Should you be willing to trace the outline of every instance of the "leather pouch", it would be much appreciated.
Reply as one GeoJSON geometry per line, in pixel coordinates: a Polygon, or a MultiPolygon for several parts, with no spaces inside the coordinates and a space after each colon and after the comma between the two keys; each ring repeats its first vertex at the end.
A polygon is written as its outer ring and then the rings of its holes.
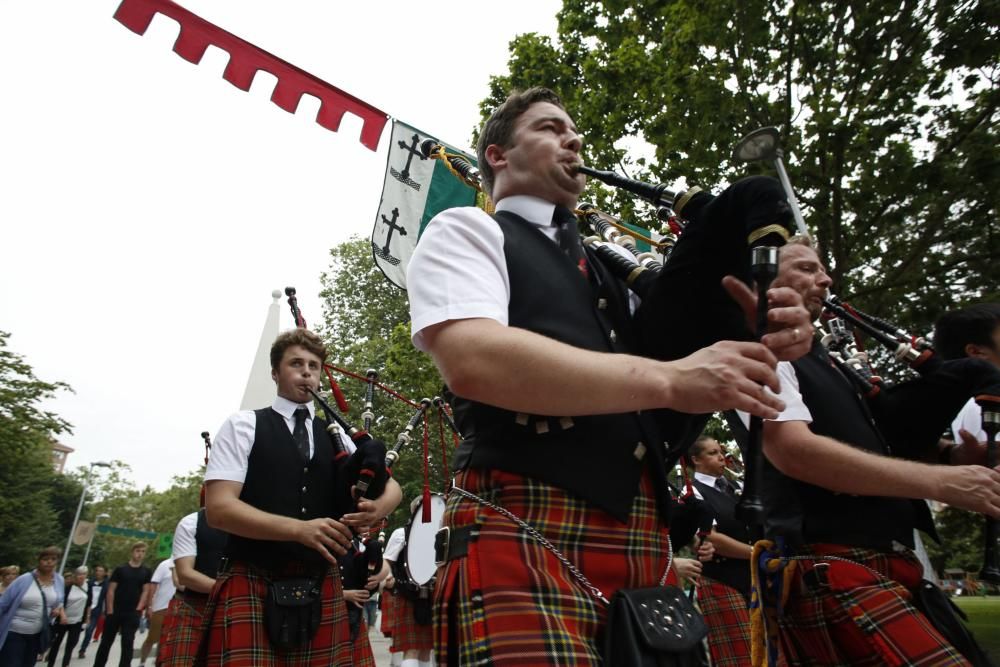
{"type": "Polygon", "coordinates": [[[320,594],[322,578],[299,577],[268,582],[267,596],[264,607],[264,620],[269,639],[273,647],[280,649],[291,649],[303,646],[309,643],[315,635],[320,623],[322,602],[320,594]]]}
{"type": "Polygon", "coordinates": [[[703,618],[680,589],[674,586],[658,586],[635,589],[623,589],[616,592],[610,602],[605,641],[604,661],[609,665],[625,665],[641,667],[689,667],[699,664],[699,646],[708,630],[703,618]]]}

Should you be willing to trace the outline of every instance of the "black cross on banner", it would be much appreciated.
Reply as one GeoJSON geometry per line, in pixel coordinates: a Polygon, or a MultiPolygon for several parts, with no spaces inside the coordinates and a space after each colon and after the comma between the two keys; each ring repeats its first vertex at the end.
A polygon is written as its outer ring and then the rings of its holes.
{"type": "Polygon", "coordinates": [[[421,184],[414,181],[409,177],[409,171],[414,156],[419,157],[420,161],[427,159],[420,151],[417,147],[420,140],[419,135],[414,134],[409,145],[405,142],[401,140],[397,141],[399,148],[404,150],[408,153],[405,165],[401,172],[390,166],[390,173],[394,178],[418,191],[421,189],[421,184]]]}
{"type": "Polygon", "coordinates": [[[388,228],[384,246],[380,248],[373,242],[373,251],[376,255],[394,266],[400,264],[400,259],[392,255],[390,251],[390,244],[394,232],[398,231],[401,236],[406,236],[407,232],[405,228],[396,224],[399,213],[398,206],[391,211],[392,219],[388,219],[384,214],[380,215],[382,221],[388,228]]]}

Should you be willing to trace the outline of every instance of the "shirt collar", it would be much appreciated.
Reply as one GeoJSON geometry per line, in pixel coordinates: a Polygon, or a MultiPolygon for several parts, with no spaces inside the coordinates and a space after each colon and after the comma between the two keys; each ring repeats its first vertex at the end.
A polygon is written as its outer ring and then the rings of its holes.
{"type": "Polygon", "coordinates": [[[539,197],[528,195],[513,195],[504,198],[496,203],[496,211],[509,211],[540,227],[549,227],[553,225],[552,221],[555,204],[539,197]]]}
{"type": "Polygon", "coordinates": [[[695,471],[694,476],[697,480],[705,484],[710,486],[714,486],[716,482],[719,477],[710,475],[703,473],[695,471]]]}
{"type": "Polygon", "coordinates": [[[286,419],[292,419],[297,408],[304,407],[308,410],[310,419],[314,418],[315,409],[314,404],[310,402],[306,404],[299,404],[277,395],[274,402],[271,407],[286,419]]]}

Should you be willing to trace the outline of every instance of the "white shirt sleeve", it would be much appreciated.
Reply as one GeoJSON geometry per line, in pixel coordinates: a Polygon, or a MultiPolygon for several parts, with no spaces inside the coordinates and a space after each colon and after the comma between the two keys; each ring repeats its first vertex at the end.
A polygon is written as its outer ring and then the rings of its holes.
{"type": "MultiPolygon", "coordinates": [[[[776,396],[786,404],[785,410],[780,413],[777,418],[771,421],[783,422],[788,421],[802,421],[810,424],[812,420],[810,411],[804,403],[800,392],[798,379],[793,365],[786,361],[779,361],[776,370],[780,384],[780,391],[776,396]]],[[[745,427],[749,425],[749,414],[738,410],[738,414],[745,427]]],[[[776,395],[768,388],[764,388],[768,395],[776,395]]]]}
{"type": "Polygon", "coordinates": [[[956,443],[962,442],[959,433],[959,429],[964,429],[972,434],[981,442],[985,442],[988,436],[982,427],[982,414],[980,406],[974,400],[970,398],[952,423],[953,438],[956,443]]]}
{"type": "Polygon", "coordinates": [[[502,231],[494,219],[480,209],[465,207],[445,210],[433,218],[421,237],[408,266],[407,284],[410,306],[412,341],[419,350],[426,351],[420,331],[430,326],[451,320],[475,318],[488,318],[507,325],[510,288],[503,248],[504,240],[502,231]]]}
{"type": "Polygon", "coordinates": [[[150,582],[159,585],[166,579],[171,579],[170,571],[173,567],[173,559],[167,559],[158,564],[150,582]]]}
{"type": "Polygon", "coordinates": [[[402,528],[397,528],[391,535],[385,546],[383,553],[383,558],[394,562],[397,561],[400,554],[405,543],[405,530],[402,528]]]}
{"type": "Polygon", "coordinates": [[[204,480],[224,480],[244,483],[250,452],[253,446],[256,421],[255,411],[241,411],[227,419],[220,428],[212,442],[212,448],[204,480]]]}
{"type": "Polygon", "coordinates": [[[176,561],[177,559],[185,557],[192,557],[197,555],[196,534],[198,512],[183,517],[178,523],[175,529],[172,552],[172,559],[176,561]]]}

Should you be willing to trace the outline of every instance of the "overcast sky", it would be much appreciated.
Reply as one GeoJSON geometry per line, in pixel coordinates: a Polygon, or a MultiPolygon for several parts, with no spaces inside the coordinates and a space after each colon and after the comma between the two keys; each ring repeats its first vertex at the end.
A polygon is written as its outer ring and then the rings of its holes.
{"type": "MultiPolygon", "coordinates": [[[[353,234],[369,236],[379,202],[389,133],[388,123],[377,153],[359,143],[360,121],[348,114],[336,134],[313,123],[316,106],[305,101],[295,117],[268,102],[274,79],[259,75],[249,95],[220,78],[227,56],[211,49],[198,67],[171,52],[177,24],[160,16],[142,37],[112,19],[119,0],[0,0],[0,223],[3,227],[0,267],[0,329],[11,333],[10,349],[25,356],[41,379],[66,381],[76,390],[47,405],[74,424],[74,434],[62,439],[76,450],[67,461],[70,468],[101,460],[121,459],[131,466],[136,484],[167,488],[172,476],[194,470],[202,461],[201,430],[213,432],[239,406],[273,290],[296,285],[301,309],[310,322],[320,319],[319,274],[328,268],[328,250],[353,234]]],[[[181,0],[185,8],[400,119],[458,146],[467,146],[490,75],[506,71],[508,41],[524,31],[554,34],[558,0],[515,0],[502,5],[458,0],[347,2],[292,0],[181,0]]],[[[282,303],[283,329],[292,324],[282,303]]]]}

